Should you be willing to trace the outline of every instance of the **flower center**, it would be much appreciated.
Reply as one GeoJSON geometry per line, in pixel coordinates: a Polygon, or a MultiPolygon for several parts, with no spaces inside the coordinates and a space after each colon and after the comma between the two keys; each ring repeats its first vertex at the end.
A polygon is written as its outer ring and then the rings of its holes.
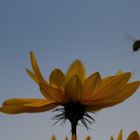
{"type": "Polygon", "coordinates": [[[65,118],[66,118],[72,123],[77,124],[78,121],[82,119],[85,113],[85,106],[83,105],[79,102],[70,102],[64,105],[64,112],[65,118]]]}
{"type": "Polygon", "coordinates": [[[59,111],[60,113],[54,116],[55,117],[51,118],[57,121],[53,124],[59,123],[58,122],[62,121],[61,124],[65,123],[66,120],[69,120],[72,125],[73,126],[77,126],[79,120],[80,121],[81,121],[84,126],[88,129],[89,128],[88,125],[89,123],[90,125],[95,122],[94,117],[93,119],[86,110],[86,106],[82,104],[79,102],[75,102],[69,101],[68,103],[61,105],[63,106],[62,108],[58,108],[53,111],[59,111]]]}

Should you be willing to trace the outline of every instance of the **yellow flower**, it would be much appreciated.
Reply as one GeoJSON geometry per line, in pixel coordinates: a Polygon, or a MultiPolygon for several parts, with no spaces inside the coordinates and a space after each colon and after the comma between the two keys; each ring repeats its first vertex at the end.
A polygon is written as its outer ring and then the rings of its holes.
{"type": "MultiPolygon", "coordinates": [[[[136,130],[132,132],[131,132],[127,139],[128,140],[140,140],[140,137],[137,131],[136,130]]],[[[122,135],[122,130],[119,131],[121,132],[119,132],[117,140],[123,140],[122,135]]],[[[110,140],[114,140],[115,139],[111,136],[110,140]]]]}
{"type": "Polygon", "coordinates": [[[0,112],[9,114],[28,113],[32,113],[48,111],[53,109],[59,106],[63,107],[55,110],[62,112],[54,117],[58,121],[62,119],[65,121],[67,118],[71,122],[72,126],[72,134],[76,134],[76,127],[79,120],[87,127],[87,123],[86,122],[90,123],[95,120],[90,116],[89,116],[88,112],[94,112],[107,107],[110,107],[122,102],[129,97],[136,91],[140,84],[140,81],[137,81],[129,83],[128,82],[132,74],[129,72],[124,73],[122,72],[113,76],[109,76],[105,78],[101,78],[99,72],[95,72],[88,77],[86,75],[85,69],[82,63],[78,60],[74,61],[70,66],[65,74],[59,69],[54,69],[51,73],[48,81],[45,80],[40,71],[37,61],[33,52],[30,52],[31,62],[33,71],[26,69],[29,76],[37,83],[42,94],[46,98],[40,99],[14,98],[6,100],[0,108],[0,112]]]}
{"type": "Polygon", "coordinates": [[[85,69],[81,62],[78,60],[74,61],[69,68],[66,74],[63,73],[60,69],[56,69],[52,71],[49,78],[49,82],[46,81],[43,77],[41,73],[34,54],[30,52],[32,68],[33,68],[33,72],[27,69],[26,70],[30,77],[37,83],[39,87],[41,92],[45,98],[43,99],[34,99],[18,98],[6,100],[3,104],[3,105],[0,109],[1,112],[11,114],[29,112],[33,113],[34,112],[41,112],[50,110],[60,105],[64,106],[64,105],[70,103],[68,102],[76,103],[78,102],[84,106],[86,111],[97,111],[104,108],[115,105],[122,102],[134,93],[139,86],[140,85],[140,81],[137,81],[129,83],[128,82],[131,76],[130,72],[123,73],[101,79],[99,72],[96,72],[92,74],[88,77],[86,79],[85,69]]]}

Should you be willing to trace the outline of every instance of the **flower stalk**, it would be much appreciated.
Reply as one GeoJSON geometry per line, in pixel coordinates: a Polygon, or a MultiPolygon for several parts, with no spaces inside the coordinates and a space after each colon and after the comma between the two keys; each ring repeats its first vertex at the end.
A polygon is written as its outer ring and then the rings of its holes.
{"type": "Polygon", "coordinates": [[[77,140],[77,130],[76,132],[77,123],[71,123],[72,133],[72,140],[77,140]]]}

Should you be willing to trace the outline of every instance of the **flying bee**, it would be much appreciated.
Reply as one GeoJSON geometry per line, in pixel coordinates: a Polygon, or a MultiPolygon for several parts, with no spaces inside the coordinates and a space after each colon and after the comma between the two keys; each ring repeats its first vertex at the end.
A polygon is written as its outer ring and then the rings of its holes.
{"type": "Polygon", "coordinates": [[[135,52],[139,50],[140,48],[140,39],[136,39],[129,34],[126,35],[127,39],[128,39],[132,41],[133,41],[132,48],[133,52],[135,52]]]}
{"type": "Polygon", "coordinates": [[[133,52],[135,52],[139,50],[140,48],[140,40],[136,40],[133,44],[132,48],[133,50],[133,52]]]}

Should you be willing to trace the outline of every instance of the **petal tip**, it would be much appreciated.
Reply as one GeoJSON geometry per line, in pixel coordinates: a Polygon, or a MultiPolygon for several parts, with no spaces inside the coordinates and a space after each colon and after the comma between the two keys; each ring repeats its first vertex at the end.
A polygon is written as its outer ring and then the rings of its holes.
{"type": "Polygon", "coordinates": [[[30,56],[32,62],[33,59],[37,59],[35,57],[35,55],[33,51],[30,51],[30,56]]]}
{"type": "Polygon", "coordinates": [[[34,54],[33,53],[32,49],[31,51],[30,49],[30,55],[34,54]]]}
{"type": "Polygon", "coordinates": [[[77,59],[72,63],[71,64],[68,69],[67,72],[66,77],[67,75],[67,79],[68,79],[74,75],[77,74],[83,81],[85,79],[86,75],[85,67],[84,66],[80,60],[78,59],[77,59]]]}
{"type": "Polygon", "coordinates": [[[79,60],[81,59],[76,59],[76,60],[71,63],[73,64],[80,65],[78,64],[83,65],[83,63],[79,60]]]}

